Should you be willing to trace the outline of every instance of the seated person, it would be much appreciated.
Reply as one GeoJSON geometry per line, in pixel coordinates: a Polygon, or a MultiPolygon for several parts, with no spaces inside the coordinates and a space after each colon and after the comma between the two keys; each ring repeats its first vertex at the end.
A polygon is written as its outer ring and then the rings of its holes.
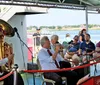
{"type": "Polygon", "coordinates": [[[57,46],[60,47],[59,53],[64,59],[64,54],[63,47],[60,43],[56,43],[55,46],[56,48],[57,46]]]}
{"type": "Polygon", "coordinates": [[[79,50],[79,54],[82,55],[88,55],[90,59],[91,57],[92,59],[92,55],[95,50],[95,44],[89,39],[91,38],[89,34],[85,34],[85,41],[80,44],[79,50]]]}
{"type": "Polygon", "coordinates": [[[50,45],[50,49],[53,51],[55,51],[55,44],[60,42],[57,41],[59,40],[59,36],[57,35],[52,35],[51,38],[50,45]]]}
{"type": "Polygon", "coordinates": [[[69,43],[71,40],[70,35],[71,34],[67,33],[65,38],[62,44],[65,50],[67,50],[69,43]]]}
{"type": "MultiPolygon", "coordinates": [[[[85,37],[85,41],[84,41],[80,44],[79,51],[79,55],[81,55],[81,58],[83,65],[89,63],[88,61],[93,57],[93,54],[95,50],[95,44],[89,39],[91,38],[89,34],[85,34],[84,39],[85,37]]],[[[90,71],[90,69],[91,68],[87,67],[83,69],[85,70],[84,73],[85,71],[84,76],[88,74],[90,71]]]]}
{"type": "MultiPolygon", "coordinates": [[[[63,57],[60,56],[62,55],[59,55],[60,46],[56,46],[55,48],[55,52],[51,50],[50,49],[50,42],[47,36],[45,36],[41,38],[41,45],[42,47],[38,54],[38,59],[40,63],[42,70],[55,70],[53,69],[57,70],[60,69],[60,64],[59,63],[60,61],[64,61],[63,57]]],[[[50,72],[44,73],[44,77],[48,79],[54,80],[56,82],[55,85],[62,85],[62,78],[60,77],[67,77],[67,85],[75,85],[78,79],[77,78],[77,73],[73,71],[66,71],[62,72],[50,72]],[[72,78],[74,78],[73,82],[72,83],[72,78]]]]}
{"type": "Polygon", "coordinates": [[[63,48],[63,46],[58,42],[59,38],[59,36],[57,35],[52,35],[51,37],[50,48],[54,53],[55,50],[55,46],[60,46],[60,52],[58,53],[60,53],[62,57],[64,57],[63,48]]]}
{"type": "MultiPolygon", "coordinates": [[[[88,79],[93,76],[97,76],[100,75],[100,63],[98,63],[95,65],[90,66],[90,74],[89,74],[82,78],[77,82],[77,85],[81,85],[80,84],[88,79]]],[[[99,41],[96,45],[96,49],[94,54],[93,52],[93,54],[94,59],[95,57],[99,57],[100,55],[100,43],[99,41]]],[[[94,60],[98,62],[99,60],[100,62],[100,58],[94,60]]]]}
{"type": "MultiPolygon", "coordinates": [[[[73,67],[79,66],[83,65],[81,63],[81,61],[80,57],[76,54],[74,55],[73,55],[72,59],[72,63],[73,67]]],[[[84,75],[84,69],[82,68],[78,69],[73,70],[78,74],[78,77],[79,79],[83,77],[84,75]]]]}
{"type": "MultiPolygon", "coordinates": [[[[95,64],[97,65],[90,66],[91,72],[90,71],[90,76],[96,76],[100,75],[100,63],[95,64]],[[96,69],[95,70],[95,68],[96,68],[96,69]]],[[[93,57],[95,58],[100,56],[100,43],[99,41],[96,45],[95,53],[93,53],[93,57]]],[[[98,58],[94,60],[98,62],[99,60],[100,62],[100,58],[98,58]]]]}
{"type": "Polygon", "coordinates": [[[73,42],[69,45],[68,50],[64,57],[66,59],[71,59],[73,55],[78,53],[79,47],[79,42],[78,41],[79,37],[76,35],[74,38],[73,42]]]}
{"type": "Polygon", "coordinates": [[[74,56],[73,54],[72,61],[73,67],[81,65],[80,64],[80,59],[77,55],[76,53],[74,56]]]}

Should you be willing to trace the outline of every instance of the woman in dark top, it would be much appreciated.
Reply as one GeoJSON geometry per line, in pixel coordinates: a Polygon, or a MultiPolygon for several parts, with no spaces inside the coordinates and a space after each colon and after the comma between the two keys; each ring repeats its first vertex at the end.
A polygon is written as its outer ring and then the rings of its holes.
{"type": "Polygon", "coordinates": [[[86,29],[81,30],[81,33],[79,35],[79,41],[81,42],[85,41],[84,36],[86,33],[86,29]]]}

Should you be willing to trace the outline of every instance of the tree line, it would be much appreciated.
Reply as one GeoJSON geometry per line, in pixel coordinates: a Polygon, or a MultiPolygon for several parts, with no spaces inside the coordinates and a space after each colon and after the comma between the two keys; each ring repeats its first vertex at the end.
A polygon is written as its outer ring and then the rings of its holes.
{"type": "MultiPolygon", "coordinates": [[[[56,29],[60,30],[66,28],[81,28],[82,25],[66,25],[64,26],[39,26],[41,27],[35,26],[31,26],[27,27],[27,30],[38,29],[48,28],[49,29],[56,29]]],[[[92,27],[100,28],[100,25],[94,24],[90,24],[89,23],[88,28],[94,28],[92,27]]],[[[86,26],[84,23],[83,26],[86,26]]]]}

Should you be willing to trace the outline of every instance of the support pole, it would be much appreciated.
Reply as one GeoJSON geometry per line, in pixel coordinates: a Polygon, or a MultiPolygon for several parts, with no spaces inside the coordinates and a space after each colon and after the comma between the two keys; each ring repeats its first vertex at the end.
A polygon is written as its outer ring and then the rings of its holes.
{"type": "Polygon", "coordinates": [[[12,85],[17,85],[17,73],[18,65],[16,63],[13,68],[14,68],[14,84],[12,85]]]}
{"type": "Polygon", "coordinates": [[[88,7],[86,5],[86,29],[88,33],[88,7]]]}

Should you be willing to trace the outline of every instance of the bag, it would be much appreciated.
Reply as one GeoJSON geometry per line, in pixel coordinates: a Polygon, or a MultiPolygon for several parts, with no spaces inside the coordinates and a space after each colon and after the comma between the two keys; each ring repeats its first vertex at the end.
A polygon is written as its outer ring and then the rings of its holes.
{"type": "Polygon", "coordinates": [[[70,68],[71,66],[70,62],[65,61],[61,61],[59,62],[61,70],[63,68],[70,68]]]}

